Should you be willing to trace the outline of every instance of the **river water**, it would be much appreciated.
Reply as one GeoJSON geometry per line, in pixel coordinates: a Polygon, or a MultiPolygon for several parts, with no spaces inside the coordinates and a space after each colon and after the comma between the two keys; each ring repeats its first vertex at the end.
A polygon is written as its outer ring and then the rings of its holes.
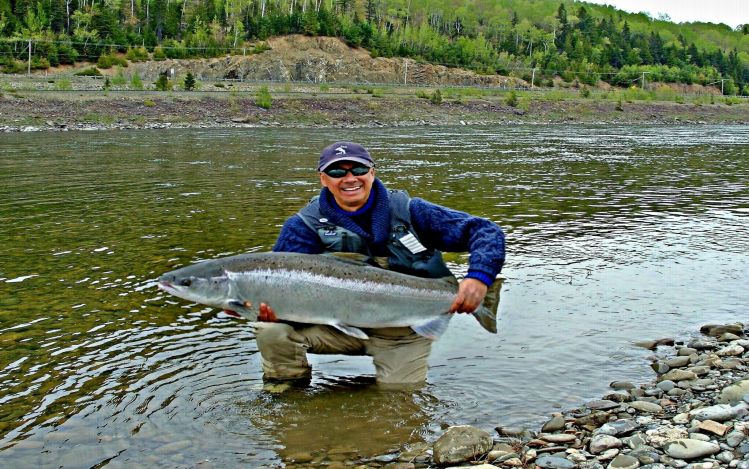
{"type": "MultiPolygon", "coordinates": [[[[221,129],[13,134],[0,135],[0,453],[4,467],[238,467],[278,466],[290,461],[362,461],[436,438],[447,424],[471,424],[490,431],[497,425],[539,426],[551,413],[602,396],[611,380],[648,381],[650,352],[633,345],[633,341],[666,337],[688,339],[702,323],[749,321],[749,126],[585,126],[575,125],[336,130],[221,129]],[[313,356],[314,375],[311,387],[274,394],[263,391],[257,348],[247,322],[167,296],[154,288],[157,276],[180,265],[241,252],[270,250],[281,224],[319,190],[315,168],[318,149],[339,138],[365,143],[378,161],[378,175],[387,186],[491,219],[506,229],[508,249],[498,335],[487,334],[469,317],[457,316],[446,335],[435,344],[427,384],[421,389],[381,389],[373,384],[373,366],[367,357],[313,356]]],[[[466,271],[466,254],[446,256],[458,276],[466,271]]]]}

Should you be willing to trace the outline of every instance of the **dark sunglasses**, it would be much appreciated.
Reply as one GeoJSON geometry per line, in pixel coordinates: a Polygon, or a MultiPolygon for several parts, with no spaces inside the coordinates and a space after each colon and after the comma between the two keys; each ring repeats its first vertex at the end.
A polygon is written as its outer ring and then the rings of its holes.
{"type": "Polygon", "coordinates": [[[335,178],[342,178],[349,172],[354,176],[358,177],[366,175],[370,171],[371,167],[361,166],[355,166],[349,169],[339,168],[341,167],[330,168],[326,168],[323,172],[330,177],[335,178]]]}

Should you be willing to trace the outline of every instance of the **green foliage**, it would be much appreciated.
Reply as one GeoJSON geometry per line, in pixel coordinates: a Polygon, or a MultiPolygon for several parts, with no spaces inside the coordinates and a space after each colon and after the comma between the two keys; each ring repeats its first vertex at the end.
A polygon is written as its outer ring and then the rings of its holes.
{"type": "Polygon", "coordinates": [[[95,67],[91,67],[84,69],[74,73],[74,75],[79,76],[102,76],[102,73],[95,67]]]}
{"type": "Polygon", "coordinates": [[[145,61],[149,60],[149,56],[148,52],[145,48],[141,46],[142,47],[131,47],[127,49],[126,55],[126,59],[132,62],[138,62],[145,61]]]}
{"type": "Polygon", "coordinates": [[[141,78],[138,72],[136,71],[132,74],[131,79],[131,87],[136,90],[143,90],[144,86],[141,78]]]}
{"type": "Polygon", "coordinates": [[[114,86],[122,86],[126,85],[127,81],[124,75],[123,67],[119,66],[117,66],[116,72],[114,76],[113,76],[111,80],[111,84],[114,86]]]}
{"type": "Polygon", "coordinates": [[[617,102],[616,107],[615,105],[615,110],[620,111],[624,111],[623,106],[622,99],[620,98],[617,102]]]}
{"type": "Polygon", "coordinates": [[[432,94],[430,98],[431,103],[437,105],[441,104],[443,99],[442,96],[441,91],[437,88],[432,94]]]}
{"type": "Polygon", "coordinates": [[[589,98],[591,94],[590,90],[588,87],[584,86],[580,89],[580,96],[583,98],[589,98]]]}
{"type": "Polygon", "coordinates": [[[167,74],[168,73],[164,72],[159,74],[158,80],[154,83],[156,90],[161,91],[171,91],[173,87],[172,81],[168,80],[167,74]]]}
{"type": "Polygon", "coordinates": [[[128,62],[124,59],[113,54],[114,55],[103,55],[99,56],[97,63],[97,68],[108,69],[116,65],[122,67],[128,67],[128,62]]]}
{"type": "Polygon", "coordinates": [[[514,91],[510,91],[507,95],[505,99],[505,103],[509,106],[512,107],[516,107],[518,104],[518,99],[517,95],[514,91]]]}
{"type": "Polygon", "coordinates": [[[185,77],[183,84],[183,89],[186,91],[191,91],[195,88],[196,84],[196,81],[193,75],[189,70],[187,74],[185,77]]]}
{"type": "Polygon", "coordinates": [[[148,107],[152,107],[156,106],[156,104],[153,100],[149,99],[145,99],[143,102],[144,106],[148,107]]]}
{"type": "Polygon", "coordinates": [[[158,61],[162,61],[166,59],[167,57],[162,47],[155,47],[153,53],[153,60],[158,61]]]}
{"type": "Polygon", "coordinates": [[[66,78],[61,78],[55,82],[55,88],[58,90],[64,91],[68,91],[73,90],[72,85],[70,80],[66,78]]]}
{"type": "Polygon", "coordinates": [[[266,109],[270,109],[272,105],[272,99],[271,95],[267,86],[263,85],[259,89],[256,96],[255,104],[260,107],[266,109]]]}

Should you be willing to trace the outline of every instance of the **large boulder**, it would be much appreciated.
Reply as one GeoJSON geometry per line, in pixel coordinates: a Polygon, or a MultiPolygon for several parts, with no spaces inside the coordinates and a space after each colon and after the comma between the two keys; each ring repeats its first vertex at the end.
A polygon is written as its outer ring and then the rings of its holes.
{"type": "Polygon", "coordinates": [[[463,462],[471,460],[490,451],[493,445],[493,439],[489,433],[480,429],[466,425],[449,427],[442,436],[434,443],[433,450],[433,461],[437,464],[443,465],[463,462]]]}

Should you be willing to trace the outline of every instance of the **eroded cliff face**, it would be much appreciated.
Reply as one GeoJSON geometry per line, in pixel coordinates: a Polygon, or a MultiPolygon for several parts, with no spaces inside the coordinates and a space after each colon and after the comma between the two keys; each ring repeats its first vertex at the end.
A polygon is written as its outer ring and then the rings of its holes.
{"type": "Polygon", "coordinates": [[[527,86],[523,80],[499,75],[480,75],[467,70],[417,62],[412,59],[396,58],[372,58],[367,50],[350,47],[338,38],[294,35],[270,39],[267,43],[271,49],[259,54],[245,56],[239,55],[208,59],[155,61],[133,65],[145,80],[155,80],[160,72],[174,72],[175,76],[182,76],[190,70],[198,79],[207,80],[232,79],[253,81],[264,80],[283,82],[373,84],[402,83],[413,85],[447,86],[452,85],[514,86],[527,86]]]}

